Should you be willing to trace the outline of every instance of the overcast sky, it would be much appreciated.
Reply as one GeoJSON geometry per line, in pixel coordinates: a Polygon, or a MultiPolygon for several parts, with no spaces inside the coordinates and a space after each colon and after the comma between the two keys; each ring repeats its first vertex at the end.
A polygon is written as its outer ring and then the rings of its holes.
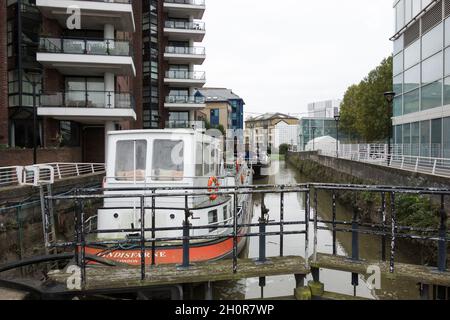
{"type": "Polygon", "coordinates": [[[207,86],[231,88],[246,101],[246,113],[281,112],[302,115],[307,109],[307,103],[329,99],[342,98],[347,86],[358,82],[392,52],[392,43],[388,40],[393,34],[393,0],[206,0],[207,9],[204,18],[206,25],[207,35],[202,45],[206,46],[207,60],[199,69],[207,71],[207,86]]]}

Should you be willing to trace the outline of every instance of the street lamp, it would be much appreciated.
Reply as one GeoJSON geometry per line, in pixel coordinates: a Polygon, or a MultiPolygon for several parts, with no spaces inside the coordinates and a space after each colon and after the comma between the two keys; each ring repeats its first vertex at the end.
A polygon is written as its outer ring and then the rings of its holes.
{"type": "Polygon", "coordinates": [[[316,127],[312,127],[312,135],[313,141],[312,139],[313,143],[313,151],[315,151],[315,132],[317,128],[316,127]]]}
{"type": "Polygon", "coordinates": [[[341,117],[339,113],[337,113],[334,117],[336,125],[336,157],[339,158],[339,124],[341,117]]]}
{"type": "Polygon", "coordinates": [[[390,166],[391,150],[392,130],[392,124],[391,119],[393,115],[392,113],[393,107],[393,102],[396,95],[396,93],[392,91],[388,92],[384,92],[384,96],[388,104],[389,125],[388,127],[389,133],[388,131],[388,136],[387,165],[390,166]]]}

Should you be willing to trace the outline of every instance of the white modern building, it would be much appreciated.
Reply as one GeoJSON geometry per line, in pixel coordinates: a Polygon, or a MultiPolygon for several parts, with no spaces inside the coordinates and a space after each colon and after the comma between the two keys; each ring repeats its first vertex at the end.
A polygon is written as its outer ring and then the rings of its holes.
{"type": "Polygon", "coordinates": [[[443,157],[450,158],[450,0],[396,0],[394,4],[395,16],[395,35],[391,38],[394,42],[393,74],[394,74],[393,82],[396,95],[393,111],[394,139],[396,144],[402,146],[402,152],[407,155],[430,157],[443,157]]]}
{"type": "Polygon", "coordinates": [[[308,117],[313,118],[332,118],[337,114],[339,113],[342,100],[338,99],[334,99],[336,100],[329,100],[309,103],[308,106],[308,117]]]}
{"type": "Polygon", "coordinates": [[[281,145],[286,144],[295,149],[297,149],[298,143],[298,133],[299,125],[289,125],[288,123],[281,121],[275,125],[274,132],[274,142],[273,146],[278,149],[281,145]]]}

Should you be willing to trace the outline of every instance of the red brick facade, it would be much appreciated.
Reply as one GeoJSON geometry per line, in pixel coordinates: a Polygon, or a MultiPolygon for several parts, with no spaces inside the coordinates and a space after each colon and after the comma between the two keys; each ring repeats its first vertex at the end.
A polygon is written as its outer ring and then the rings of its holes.
{"type": "MultiPolygon", "coordinates": [[[[53,149],[39,149],[37,155],[38,163],[47,163],[60,162],[64,163],[71,162],[82,162],[81,153],[82,155],[81,148],[57,148],[53,149]]],[[[13,166],[24,166],[33,164],[33,149],[10,149],[8,150],[0,150],[0,167],[13,166]]]]}
{"type": "Polygon", "coordinates": [[[7,9],[6,5],[7,1],[0,1],[0,66],[0,144],[7,145],[8,143],[8,85],[7,54],[7,9]]]}

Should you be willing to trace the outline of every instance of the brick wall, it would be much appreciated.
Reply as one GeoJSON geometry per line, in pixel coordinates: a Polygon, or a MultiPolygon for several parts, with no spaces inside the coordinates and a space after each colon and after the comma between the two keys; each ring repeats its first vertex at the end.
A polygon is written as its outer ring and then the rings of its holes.
{"type": "Polygon", "coordinates": [[[7,12],[6,1],[0,1],[0,65],[0,144],[8,144],[8,105],[7,70],[7,18],[6,20],[7,12]]]}
{"type": "MultiPolygon", "coordinates": [[[[39,149],[37,155],[38,164],[39,163],[66,162],[82,162],[82,157],[81,148],[60,148],[56,149],[39,149]]],[[[33,149],[7,149],[5,150],[0,150],[0,167],[13,166],[21,165],[20,166],[33,164],[33,149]]]]}

